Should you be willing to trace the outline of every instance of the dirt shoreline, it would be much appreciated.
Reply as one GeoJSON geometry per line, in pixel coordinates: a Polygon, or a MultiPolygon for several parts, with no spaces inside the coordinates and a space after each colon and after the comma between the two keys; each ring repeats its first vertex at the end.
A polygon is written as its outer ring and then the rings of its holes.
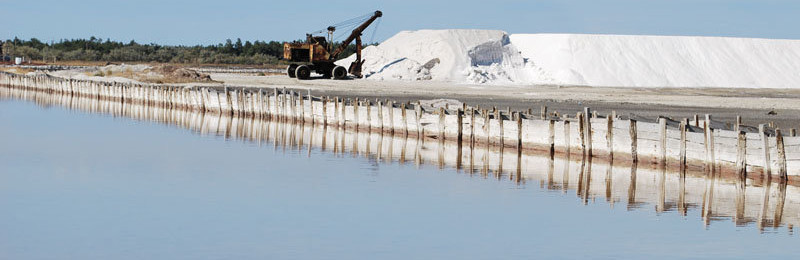
{"type": "Polygon", "coordinates": [[[755,126],[761,123],[773,122],[778,127],[786,129],[800,127],[800,90],[788,89],[737,89],[715,88],[638,88],[559,86],[508,86],[486,85],[465,85],[442,82],[399,82],[356,80],[337,81],[324,79],[301,81],[283,76],[251,76],[226,73],[211,73],[212,79],[220,81],[229,86],[240,86],[262,88],[283,88],[305,90],[310,89],[314,95],[347,97],[351,98],[388,99],[400,102],[430,99],[455,99],[473,106],[489,107],[496,106],[503,109],[522,110],[532,109],[537,114],[543,104],[550,110],[573,115],[588,106],[601,114],[606,114],[614,110],[622,117],[632,116],[641,120],[656,121],[657,116],[664,116],[679,120],[683,118],[691,118],[695,115],[711,114],[715,120],[726,122],[734,122],[737,115],[742,117],[743,124],[755,126]]]}

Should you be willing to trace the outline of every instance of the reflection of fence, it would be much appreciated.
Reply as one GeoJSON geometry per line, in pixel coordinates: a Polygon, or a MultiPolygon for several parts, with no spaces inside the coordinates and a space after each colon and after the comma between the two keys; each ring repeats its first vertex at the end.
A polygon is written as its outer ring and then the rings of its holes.
{"type": "Polygon", "coordinates": [[[734,131],[717,129],[707,114],[704,119],[685,120],[675,123],[663,118],[657,123],[638,122],[634,120],[623,120],[615,116],[599,117],[587,109],[573,118],[557,117],[527,113],[468,107],[425,107],[419,104],[334,98],[305,95],[292,91],[273,89],[212,88],[85,81],[45,76],[27,76],[1,73],[0,84],[40,91],[61,93],[102,99],[237,116],[277,118],[281,120],[307,122],[361,129],[371,129],[395,135],[412,136],[456,143],[467,146],[489,146],[561,154],[572,153],[604,158],[608,160],[639,161],[665,165],[678,165],[683,169],[692,166],[702,166],[712,172],[754,178],[775,176],[783,180],[800,175],[800,137],[783,137],[779,129],[769,129],[763,125],[756,131],[737,124],[734,131]]]}
{"type": "Polygon", "coordinates": [[[785,182],[747,182],[739,178],[720,178],[697,168],[687,169],[682,175],[679,167],[664,167],[660,165],[632,165],[621,160],[594,160],[590,157],[581,155],[538,153],[521,153],[516,149],[497,146],[458,145],[459,143],[381,131],[377,128],[365,128],[346,127],[342,124],[322,124],[308,120],[304,123],[275,117],[239,115],[235,116],[228,113],[206,113],[202,110],[171,109],[161,105],[147,105],[57,93],[0,87],[0,98],[15,98],[32,100],[45,106],[58,105],[72,109],[128,117],[140,120],[156,121],[188,129],[194,132],[250,141],[262,145],[270,145],[277,149],[292,149],[310,151],[315,148],[335,155],[361,156],[384,163],[396,162],[420,165],[428,164],[440,167],[452,167],[475,177],[505,179],[529,185],[537,181],[542,188],[565,193],[573,191],[584,204],[601,198],[612,206],[621,204],[632,210],[649,203],[658,212],[673,211],[685,216],[689,210],[699,210],[706,224],[716,220],[729,219],[738,225],[754,224],[761,229],[783,226],[791,227],[800,223],[800,189],[785,182]]]}

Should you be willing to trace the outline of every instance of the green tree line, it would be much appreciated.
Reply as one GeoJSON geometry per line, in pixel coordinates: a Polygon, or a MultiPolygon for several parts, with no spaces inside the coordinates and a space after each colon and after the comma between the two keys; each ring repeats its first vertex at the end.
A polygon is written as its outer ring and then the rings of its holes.
{"type": "MultiPolygon", "coordinates": [[[[280,63],[283,55],[283,43],[275,41],[244,41],[238,38],[234,41],[229,39],[222,43],[212,45],[178,46],[153,44],[141,44],[132,40],[127,43],[108,39],[104,40],[94,37],[87,39],[68,39],[47,43],[35,38],[27,40],[15,39],[3,41],[2,53],[9,57],[24,57],[31,60],[56,61],[97,61],[120,62],[151,62],[174,63],[213,64],[240,64],[257,65],[276,64],[280,63]]],[[[355,44],[350,44],[339,58],[347,57],[356,51],[355,44]]]]}

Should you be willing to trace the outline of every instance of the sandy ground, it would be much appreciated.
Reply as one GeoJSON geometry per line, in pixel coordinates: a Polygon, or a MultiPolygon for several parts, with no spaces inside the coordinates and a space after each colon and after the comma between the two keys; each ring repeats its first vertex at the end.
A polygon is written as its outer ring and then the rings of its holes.
{"type": "Polygon", "coordinates": [[[530,108],[538,112],[542,105],[548,106],[549,110],[572,114],[582,111],[583,107],[590,107],[602,115],[614,110],[620,115],[655,121],[658,116],[666,116],[675,119],[690,118],[695,114],[711,114],[715,120],[733,122],[737,115],[741,116],[745,125],[774,122],[780,128],[800,128],[800,90],[784,89],[735,89],[713,88],[638,88],[604,87],[554,86],[543,85],[529,86],[501,85],[465,85],[429,81],[413,82],[317,79],[302,81],[284,76],[251,76],[227,73],[211,73],[212,79],[223,82],[230,86],[239,86],[268,88],[311,89],[314,95],[388,99],[399,101],[410,101],[445,98],[459,100],[470,105],[493,106],[504,109],[508,107],[514,110],[526,110],[530,108]],[[767,114],[774,110],[774,115],[767,114]]]}

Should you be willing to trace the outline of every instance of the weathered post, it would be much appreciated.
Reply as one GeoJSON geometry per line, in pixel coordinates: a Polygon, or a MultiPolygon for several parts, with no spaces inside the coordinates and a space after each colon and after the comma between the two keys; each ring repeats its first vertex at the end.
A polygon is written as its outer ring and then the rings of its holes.
{"type": "Polygon", "coordinates": [[[615,112],[612,111],[612,115],[607,116],[607,130],[606,134],[607,144],[609,155],[609,159],[612,163],[613,161],[614,154],[613,135],[613,125],[616,115],[615,117],[615,112]]]}
{"type": "Polygon", "coordinates": [[[463,110],[459,109],[457,111],[457,142],[459,145],[459,147],[461,147],[463,139],[463,118],[464,114],[463,110]]]}
{"type": "Polygon", "coordinates": [[[775,128],[776,136],[776,143],[778,167],[779,175],[782,182],[787,180],[786,158],[785,154],[783,137],[780,130],[780,129],[775,128]]]}
{"type": "Polygon", "coordinates": [[[439,136],[440,140],[445,140],[445,116],[446,110],[442,107],[440,107],[439,110],[439,125],[438,123],[439,129],[439,136]]]}
{"type": "Polygon", "coordinates": [[[685,177],[687,162],[686,155],[686,146],[687,138],[686,134],[687,128],[687,124],[684,120],[680,124],[679,128],[680,134],[680,156],[679,154],[680,162],[680,172],[681,178],[685,177]]]}
{"type": "Polygon", "coordinates": [[[550,119],[548,123],[549,123],[548,132],[549,153],[549,157],[552,159],[554,157],[555,149],[555,131],[554,127],[555,125],[555,121],[551,119],[550,119]]]}
{"type": "Polygon", "coordinates": [[[667,131],[666,126],[666,119],[664,118],[659,118],[658,122],[659,122],[660,137],[659,146],[660,150],[659,157],[659,161],[661,165],[666,165],[666,140],[667,142],[666,135],[667,131]]]}
{"type": "Polygon", "coordinates": [[[592,155],[592,131],[591,118],[596,118],[596,112],[592,110],[592,116],[590,119],[588,116],[590,112],[590,108],[586,107],[584,109],[585,118],[585,124],[584,131],[586,142],[587,154],[590,158],[592,155]]]}
{"type": "Polygon", "coordinates": [[[519,113],[518,112],[516,116],[517,124],[517,149],[521,151],[522,149],[522,132],[523,134],[522,125],[522,115],[519,113]]]}
{"type": "Polygon", "coordinates": [[[739,131],[737,137],[738,135],[737,150],[737,157],[736,164],[738,176],[743,179],[746,178],[746,135],[744,131],[739,131]]]}
{"type": "Polygon", "coordinates": [[[401,115],[404,127],[403,128],[403,133],[404,137],[407,137],[408,135],[408,129],[407,110],[406,103],[401,103],[401,115]]]}
{"type": "Polygon", "coordinates": [[[759,134],[761,138],[762,144],[763,155],[764,163],[764,176],[768,182],[771,178],[771,164],[770,153],[767,135],[766,134],[766,124],[759,124],[759,134]]]}
{"type": "Polygon", "coordinates": [[[500,147],[503,147],[504,145],[504,126],[503,128],[504,122],[503,124],[504,121],[502,117],[502,114],[500,110],[495,109],[495,117],[499,125],[499,143],[500,147]]]}
{"type": "Polygon", "coordinates": [[[547,106],[543,105],[542,107],[541,105],[540,118],[544,120],[545,118],[546,120],[547,114],[547,106]]]}
{"type": "Polygon", "coordinates": [[[630,123],[629,131],[631,142],[631,158],[634,165],[638,162],[638,156],[637,151],[638,145],[637,120],[633,119],[629,119],[630,123]]]}

